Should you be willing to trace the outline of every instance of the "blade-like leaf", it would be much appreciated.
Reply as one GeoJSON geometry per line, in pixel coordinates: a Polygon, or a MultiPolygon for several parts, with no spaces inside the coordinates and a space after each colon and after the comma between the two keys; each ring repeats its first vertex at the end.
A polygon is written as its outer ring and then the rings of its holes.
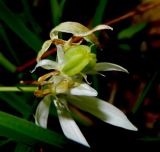
{"type": "Polygon", "coordinates": [[[65,4],[66,0],[60,0],[62,1],[54,0],[50,0],[52,16],[53,20],[52,18],[53,24],[54,25],[56,25],[60,23],[60,20],[62,16],[64,4],[65,4]]]}
{"type": "Polygon", "coordinates": [[[90,113],[97,117],[103,121],[110,124],[127,129],[136,131],[137,129],[128,119],[124,113],[117,108],[111,104],[107,102],[100,99],[94,97],[80,96],[68,96],[68,101],[80,109],[90,113]]]}
{"type": "Polygon", "coordinates": [[[19,18],[8,9],[8,8],[2,0],[0,0],[0,17],[8,27],[20,37],[27,45],[37,52],[39,49],[41,45],[41,40],[32,32],[28,29],[26,25],[22,22],[20,18],[19,18]]]}
{"type": "Polygon", "coordinates": [[[14,151],[15,152],[31,152],[31,148],[33,148],[31,146],[20,143],[18,144],[17,145],[14,151]]]}
{"type": "Polygon", "coordinates": [[[96,90],[87,84],[86,83],[82,83],[84,84],[81,84],[78,86],[74,88],[70,89],[70,94],[75,95],[90,96],[97,96],[98,94],[96,90]]]}
{"type": "Polygon", "coordinates": [[[12,59],[13,57],[19,66],[20,64],[20,62],[15,51],[10,43],[10,41],[7,35],[7,33],[5,29],[1,24],[0,27],[0,35],[3,39],[6,45],[7,49],[10,53],[12,55],[12,59]]]}
{"type": "Polygon", "coordinates": [[[96,8],[96,10],[94,16],[92,20],[92,25],[95,26],[101,23],[103,19],[105,10],[108,0],[99,0],[101,1],[97,1],[99,2],[96,8]]]}
{"type": "Polygon", "coordinates": [[[88,147],[90,147],[88,143],[82,133],[77,125],[71,116],[69,110],[67,109],[59,109],[57,105],[57,101],[54,101],[55,104],[57,108],[57,111],[60,124],[63,132],[66,137],[72,140],[84,145],[88,147]]]}
{"type": "Polygon", "coordinates": [[[52,101],[49,95],[47,96],[46,96],[42,99],[37,107],[35,115],[35,123],[39,126],[44,127],[42,128],[47,128],[47,124],[48,120],[49,110],[51,102],[52,101]]]}
{"type": "Polygon", "coordinates": [[[20,96],[15,94],[16,93],[10,92],[5,92],[5,93],[0,91],[0,99],[7,103],[9,105],[13,108],[18,112],[22,114],[25,118],[29,116],[30,116],[32,110],[31,106],[28,105],[25,101],[24,96],[20,96]]]}
{"type": "Polygon", "coordinates": [[[138,24],[131,26],[130,27],[123,30],[118,34],[118,39],[121,39],[130,38],[143,29],[144,29],[144,27],[148,24],[146,23],[142,23],[138,24]]]}
{"type": "Polygon", "coordinates": [[[35,124],[26,120],[1,111],[0,112],[0,135],[6,137],[13,139],[19,142],[28,144],[29,145],[35,144],[37,142],[42,142],[59,147],[61,147],[65,144],[65,140],[67,140],[61,135],[56,133],[56,132],[46,129],[36,126],[35,124]]]}
{"type": "Polygon", "coordinates": [[[16,70],[16,66],[9,61],[0,51],[0,65],[1,65],[6,69],[12,73],[14,73],[16,70]]]}

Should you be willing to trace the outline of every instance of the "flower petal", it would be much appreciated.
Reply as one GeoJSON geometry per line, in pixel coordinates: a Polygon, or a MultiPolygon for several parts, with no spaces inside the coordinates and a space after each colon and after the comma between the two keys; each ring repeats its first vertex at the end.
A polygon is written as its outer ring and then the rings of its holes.
{"type": "Polygon", "coordinates": [[[75,34],[74,35],[74,36],[81,37],[85,37],[92,34],[93,33],[97,31],[108,29],[113,30],[113,28],[107,25],[103,24],[99,25],[98,25],[92,29],[86,32],[75,34]]]}
{"type": "Polygon", "coordinates": [[[96,64],[93,70],[98,71],[111,71],[115,70],[116,71],[120,71],[128,73],[128,71],[124,68],[123,67],[116,64],[105,62],[99,62],[101,63],[96,63],[96,64]]]}
{"type": "Polygon", "coordinates": [[[63,49],[61,45],[56,45],[57,49],[57,56],[58,64],[62,64],[64,61],[64,53],[63,49]]]}
{"type": "Polygon", "coordinates": [[[56,108],[57,106],[57,111],[60,124],[63,132],[66,137],[74,141],[84,145],[88,147],[90,147],[88,143],[80,130],[76,123],[71,116],[69,110],[67,109],[59,109],[57,105],[57,101],[55,99],[54,101],[56,108]]]}
{"type": "Polygon", "coordinates": [[[42,99],[37,107],[35,115],[35,121],[36,125],[40,126],[44,128],[47,128],[47,123],[48,119],[49,111],[51,100],[49,95],[47,96],[46,96],[42,99]]]}
{"type": "Polygon", "coordinates": [[[38,53],[37,58],[37,62],[38,62],[43,54],[48,50],[52,43],[52,40],[48,40],[44,42],[41,49],[38,53]]]}
{"type": "Polygon", "coordinates": [[[98,94],[96,90],[87,84],[85,83],[83,83],[78,86],[74,88],[70,89],[70,94],[74,95],[85,96],[97,96],[98,94]]]}
{"type": "MultiPolygon", "coordinates": [[[[58,36],[58,34],[59,32],[70,33],[74,35],[84,33],[90,31],[90,29],[89,29],[83,25],[77,22],[64,22],[60,24],[51,30],[50,35],[50,37],[52,40],[57,38],[58,36]]],[[[98,45],[99,45],[99,43],[97,38],[92,32],[91,34],[84,37],[85,40],[86,38],[86,41],[89,41],[94,43],[98,45]]]]}
{"type": "Polygon", "coordinates": [[[69,96],[66,98],[68,98],[67,100],[74,105],[80,109],[90,113],[97,117],[103,121],[107,123],[111,124],[115,126],[121,127],[126,129],[131,130],[137,131],[137,129],[128,119],[125,114],[113,105],[107,102],[100,99],[94,97],[80,96],[69,96]]]}
{"type": "Polygon", "coordinates": [[[35,67],[31,72],[33,72],[37,69],[35,68],[41,67],[48,70],[54,69],[58,69],[58,64],[54,61],[48,59],[44,59],[42,60],[41,60],[37,63],[35,67]]]}

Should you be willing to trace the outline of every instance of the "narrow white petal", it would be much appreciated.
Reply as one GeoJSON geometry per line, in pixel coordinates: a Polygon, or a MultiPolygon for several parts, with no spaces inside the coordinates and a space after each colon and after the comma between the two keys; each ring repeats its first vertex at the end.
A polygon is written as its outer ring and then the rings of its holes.
{"type": "Polygon", "coordinates": [[[130,130],[138,131],[137,130],[137,128],[131,123],[123,112],[111,104],[107,102],[100,99],[94,97],[80,96],[68,96],[68,101],[72,103],[74,105],[80,109],[90,113],[97,117],[103,121],[110,124],[120,127],[130,130]]]}
{"type": "Polygon", "coordinates": [[[51,101],[50,96],[45,96],[40,102],[36,110],[35,117],[35,123],[39,126],[44,127],[42,128],[47,128],[47,124],[49,112],[50,105],[51,101]]]}
{"type": "Polygon", "coordinates": [[[107,25],[103,24],[99,25],[98,25],[92,29],[86,32],[78,33],[79,34],[74,34],[74,36],[81,37],[85,37],[92,34],[93,33],[97,31],[104,30],[106,29],[113,30],[113,28],[107,25]]]}
{"type": "Polygon", "coordinates": [[[57,56],[58,64],[62,64],[64,61],[64,53],[63,49],[61,45],[57,45],[56,48],[57,46],[57,56]]]}
{"type": "Polygon", "coordinates": [[[84,84],[81,84],[78,86],[74,88],[70,89],[70,94],[74,95],[89,96],[97,96],[97,94],[98,94],[96,90],[87,84],[86,83],[82,83],[84,84]]]}
{"type": "Polygon", "coordinates": [[[101,63],[97,63],[94,68],[95,71],[111,71],[115,70],[116,71],[120,71],[128,73],[128,71],[126,69],[119,65],[111,63],[105,62],[99,62],[101,63]]]}
{"type": "Polygon", "coordinates": [[[48,70],[55,69],[59,68],[58,67],[58,64],[55,62],[51,60],[47,59],[42,59],[44,60],[41,60],[37,63],[35,67],[31,72],[33,72],[39,67],[41,67],[48,70]]]}
{"type": "MultiPolygon", "coordinates": [[[[57,111],[60,124],[63,132],[66,137],[74,141],[84,145],[88,147],[90,147],[88,143],[80,130],[76,123],[71,116],[69,110],[67,109],[61,109],[57,108],[57,111]]],[[[56,107],[57,102],[58,101],[54,100],[54,101],[56,107]]]]}
{"type": "Polygon", "coordinates": [[[52,43],[52,40],[48,40],[44,42],[42,46],[42,48],[38,53],[37,58],[37,62],[38,62],[44,53],[48,50],[52,43]]]}

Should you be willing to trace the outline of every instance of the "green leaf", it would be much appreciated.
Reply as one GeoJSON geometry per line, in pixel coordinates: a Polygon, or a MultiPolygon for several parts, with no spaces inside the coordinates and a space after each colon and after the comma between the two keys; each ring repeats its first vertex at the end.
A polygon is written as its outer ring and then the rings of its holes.
{"type": "Polygon", "coordinates": [[[122,44],[119,44],[118,47],[123,50],[127,51],[131,51],[131,46],[128,44],[124,44],[126,43],[122,44]]]}
{"type": "Polygon", "coordinates": [[[124,128],[125,129],[136,131],[137,131],[137,129],[128,119],[124,113],[113,105],[107,102],[100,99],[94,97],[82,96],[67,96],[69,102],[80,109],[90,113],[97,117],[103,121],[112,125],[124,128]]]}
{"type": "Polygon", "coordinates": [[[21,143],[26,143],[24,144],[32,145],[38,142],[41,142],[59,147],[62,147],[65,143],[65,138],[61,135],[53,131],[36,126],[35,124],[26,120],[12,115],[4,112],[0,111],[0,135],[6,137],[13,139],[21,143]]]}
{"type": "Polygon", "coordinates": [[[6,44],[7,49],[10,53],[12,56],[12,58],[14,58],[16,62],[20,65],[20,62],[18,58],[16,53],[12,47],[9,40],[7,36],[7,34],[3,26],[1,24],[0,27],[0,37],[1,35],[3,39],[6,44]]]}
{"type": "Polygon", "coordinates": [[[9,105],[20,113],[26,118],[26,117],[30,116],[32,110],[31,106],[30,106],[26,103],[24,98],[17,95],[11,92],[7,92],[3,93],[5,92],[0,92],[0,99],[1,99],[7,103],[9,105]]]}
{"type": "Polygon", "coordinates": [[[66,1],[67,0],[61,0],[61,2],[60,2],[57,0],[50,0],[50,3],[52,15],[53,20],[52,18],[53,24],[54,25],[56,25],[60,23],[60,18],[61,20],[64,5],[66,1]]]}
{"type": "Polygon", "coordinates": [[[9,61],[0,51],[0,64],[6,69],[12,73],[14,73],[16,70],[16,66],[9,61]]]}
{"type": "Polygon", "coordinates": [[[151,88],[151,87],[153,84],[153,83],[155,80],[158,74],[158,72],[155,72],[151,78],[149,82],[148,80],[148,82],[145,86],[143,91],[142,92],[142,93],[137,100],[132,110],[133,113],[136,113],[143,102],[147,94],[151,88]]]}
{"type": "Polygon", "coordinates": [[[17,144],[15,149],[14,152],[31,152],[32,147],[31,146],[20,143],[18,144],[17,144]]]}
{"type": "Polygon", "coordinates": [[[129,38],[128,39],[132,37],[137,33],[143,29],[144,29],[144,27],[148,24],[146,23],[141,23],[139,24],[133,25],[123,30],[118,33],[118,37],[119,41],[121,39],[129,38]]]}
{"type": "Polygon", "coordinates": [[[8,27],[20,37],[27,45],[37,52],[39,49],[41,45],[42,44],[40,39],[32,32],[31,32],[19,18],[9,10],[7,6],[1,1],[3,0],[0,0],[0,17],[8,27]]]}
{"type": "Polygon", "coordinates": [[[23,6],[25,18],[25,21],[28,21],[30,24],[32,28],[37,34],[41,32],[42,30],[40,26],[35,20],[32,13],[31,9],[29,5],[30,5],[28,0],[22,0],[21,2],[23,6]]]}
{"type": "Polygon", "coordinates": [[[97,6],[95,14],[93,18],[92,25],[93,26],[95,26],[101,23],[104,15],[104,13],[108,0],[100,0],[98,6],[97,6]]]}

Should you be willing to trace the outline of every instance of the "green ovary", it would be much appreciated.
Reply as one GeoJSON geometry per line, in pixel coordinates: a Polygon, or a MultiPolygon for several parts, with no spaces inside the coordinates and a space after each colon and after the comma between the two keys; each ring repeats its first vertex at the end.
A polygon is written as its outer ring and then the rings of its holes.
{"type": "Polygon", "coordinates": [[[96,55],[92,53],[91,54],[91,50],[90,47],[83,45],[78,45],[80,46],[75,46],[68,49],[66,52],[64,56],[65,63],[62,69],[62,72],[68,75],[68,76],[72,76],[77,74],[81,72],[83,70],[87,68],[87,69],[94,66],[96,62],[96,55]]]}

